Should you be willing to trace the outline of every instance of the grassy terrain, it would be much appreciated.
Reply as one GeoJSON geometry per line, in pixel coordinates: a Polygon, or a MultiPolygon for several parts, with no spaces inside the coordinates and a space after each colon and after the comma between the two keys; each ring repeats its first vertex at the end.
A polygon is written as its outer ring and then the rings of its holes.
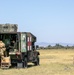
{"type": "Polygon", "coordinates": [[[0,75],[74,75],[74,50],[69,50],[71,49],[67,50],[63,50],[62,49],[58,50],[42,50],[38,51],[40,52],[40,66],[32,66],[34,65],[29,63],[28,65],[30,66],[26,69],[19,69],[11,68],[13,69],[4,70],[0,69],[0,75]]]}

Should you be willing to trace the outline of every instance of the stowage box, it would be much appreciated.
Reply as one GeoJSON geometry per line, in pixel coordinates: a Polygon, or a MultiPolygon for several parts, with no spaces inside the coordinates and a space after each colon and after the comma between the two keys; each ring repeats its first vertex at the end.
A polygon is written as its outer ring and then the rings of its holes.
{"type": "Polygon", "coordinates": [[[0,32],[3,32],[1,33],[6,32],[17,32],[18,27],[17,24],[0,24],[0,32]]]}

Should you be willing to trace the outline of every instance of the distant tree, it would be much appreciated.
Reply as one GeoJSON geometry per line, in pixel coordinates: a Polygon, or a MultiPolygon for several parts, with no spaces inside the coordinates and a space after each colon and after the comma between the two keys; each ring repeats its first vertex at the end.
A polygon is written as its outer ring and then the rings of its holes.
{"type": "Polygon", "coordinates": [[[48,45],[48,47],[53,47],[50,45],[48,45]]]}
{"type": "Polygon", "coordinates": [[[53,46],[49,45],[45,48],[47,49],[51,49],[52,47],[53,46]]]}
{"type": "Polygon", "coordinates": [[[38,48],[40,49],[44,49],[46,48],[42,46],[40,47],[38,48]]]}
{"type": "Polygon", "coordinates": [[[67,44],[66,49],[69,49],[71,47],[68,45],[67,44]]]}
{"type": "Polygon", "coordinates": [[[71,46],[71,49],[74,49],[74,46],[71,46]]]}
{"type": "Polygon", "coordinates": [[[59,48],[63,48],[65,47],[59,44],[56,44],[54,47],[54,48],[59,49],[59,48]]]}

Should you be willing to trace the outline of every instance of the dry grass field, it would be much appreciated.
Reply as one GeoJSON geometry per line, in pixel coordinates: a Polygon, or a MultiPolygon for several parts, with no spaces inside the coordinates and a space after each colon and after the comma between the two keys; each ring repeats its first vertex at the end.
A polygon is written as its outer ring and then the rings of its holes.
{"type": "Polygon", "coordinates": [[[34,65],[29,63],[28,65],[30,66],[26,69],[17,69],[13,68],[6,70],[4,70],[0,69],[0,75],[74,75],[74,60],[73,62],[74,56],[74,50],[69,50],[71,49],[67,50],[63,50],[62,49],[58,50],[42,50],[38,51],[40,52],[40,66],[32,66],[34,65]]]}

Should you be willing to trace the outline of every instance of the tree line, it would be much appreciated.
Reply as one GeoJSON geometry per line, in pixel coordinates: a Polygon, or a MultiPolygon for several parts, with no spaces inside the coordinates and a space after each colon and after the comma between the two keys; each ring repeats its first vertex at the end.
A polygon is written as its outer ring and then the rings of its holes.
{"type": "Polygon", "coordinates": [[[74,46],[68,46],[70,45],[65,46],[58,44],[57,44],[54,46],[49,45],[45,47],[43,46],[38,46],[37,44],[37,48],[40,49],[74,49],[74,46]]]}

